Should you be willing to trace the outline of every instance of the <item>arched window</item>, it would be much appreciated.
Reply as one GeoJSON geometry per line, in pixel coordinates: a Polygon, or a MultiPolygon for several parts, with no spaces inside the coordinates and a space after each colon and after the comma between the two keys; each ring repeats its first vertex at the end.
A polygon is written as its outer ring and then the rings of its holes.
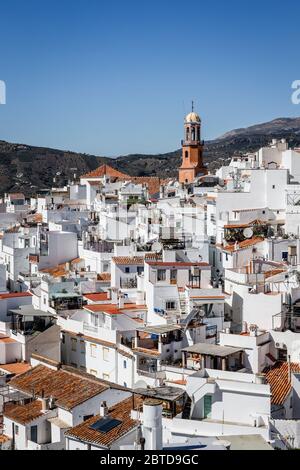
{"type": "Polygon", "coordinates": [[[197,140],[200,141],[200,129],[198,126],[197,131],[197,140]]]}
{"type": "Polygon", "coordinates": [[[195,129],[193,126],[192,131],[192,141],[196,140],[195,139],[195,129]]]}
{"type": "Polygon", "coordinates": [[[189,130],[190,130],[188,126],[186,129],[186,139],[188,142],[189,138],[189,130]]]}
{"type": "Polygon", "coordinates": [[[188,151],[185,151],[185,158],[188,158],[189,154],[188,155],[188,151]]]}

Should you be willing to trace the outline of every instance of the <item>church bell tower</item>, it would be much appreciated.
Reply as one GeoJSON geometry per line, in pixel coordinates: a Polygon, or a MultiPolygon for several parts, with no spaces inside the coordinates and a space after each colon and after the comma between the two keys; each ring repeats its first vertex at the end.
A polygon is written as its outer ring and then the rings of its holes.
{"type": "Polygon", "coordinates": [[[185,135],[182,144],[182,163],[179,169],[179,182],[186,184],[193,183],[195,178],[198,176],[204,175],[208,172],[203,166],[203,143],[201,140],[201,120],[198,114],[194,111],[194,107],[192,102],[192,111],[185,117],[184,128],[185,135]]]}

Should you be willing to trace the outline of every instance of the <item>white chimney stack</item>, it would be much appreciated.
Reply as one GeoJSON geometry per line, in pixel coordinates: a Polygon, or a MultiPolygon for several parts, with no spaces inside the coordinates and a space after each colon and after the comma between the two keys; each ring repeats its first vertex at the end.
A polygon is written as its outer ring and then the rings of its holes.
{"type": "Polygon", "coordinates": [[[158,400],[154,399],[146,399],[143,404],[143,435],[145,439],[145,450],[161,450],[163,446],[162,425],[162,402],[158,400]]]}
{"type": "Polygon", "coordinates": [[[119,305],[120,310],[122,308],[124,308],[124,296],[125,295],[121,294],[120,293],[118,301],[119,305]]]}
{"type": "Polygon", "coordinates": [[[108,409],[106,401],[104,401],[100,403],[100,409],[99,413],[101,417],[104,417],[108,415],[108,409]]]}

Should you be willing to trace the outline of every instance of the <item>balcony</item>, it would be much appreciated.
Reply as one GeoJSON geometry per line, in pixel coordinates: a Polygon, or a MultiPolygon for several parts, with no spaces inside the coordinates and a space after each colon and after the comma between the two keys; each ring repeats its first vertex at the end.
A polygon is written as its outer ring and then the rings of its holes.
{"type": "Polygon", "coordinates": [[[130,278],[121,278],[120,281],[120,288],[123,289],[136,289],[137,287],[137,277],[134,277],[130,278]]]}

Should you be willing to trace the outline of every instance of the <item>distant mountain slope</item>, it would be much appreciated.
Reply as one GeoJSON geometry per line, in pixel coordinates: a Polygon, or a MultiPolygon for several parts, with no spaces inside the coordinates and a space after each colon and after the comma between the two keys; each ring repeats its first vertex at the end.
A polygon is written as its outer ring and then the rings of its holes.
{"type": "MultiPolygon", "coordinates": [[[[56,184],[64,184],[74,173],[80,175],[92,170],[103,163],[107,163],[123,172],[136,176],[153,176],[168,177],[177,176],[177,171],[181,158],[181,149],[163,154],[152,155],[136,154],[121,156],[115,159],[53,149],[4,142],[0,140],[0,193],[11,191],[20,190],[28,194],[33,193],[39,188],[50,188],[53,184],[53,178],[56,177],[56,184]]],[[[272,138],[286,138],[291,146],[300,146],[300,117],[296,118],[279,118],[269,122],[231,131],[216,139],[206,142],[204,159],[211,171],[226,163],[233,154],[254,151],[269,143],[272,138]]]]}

